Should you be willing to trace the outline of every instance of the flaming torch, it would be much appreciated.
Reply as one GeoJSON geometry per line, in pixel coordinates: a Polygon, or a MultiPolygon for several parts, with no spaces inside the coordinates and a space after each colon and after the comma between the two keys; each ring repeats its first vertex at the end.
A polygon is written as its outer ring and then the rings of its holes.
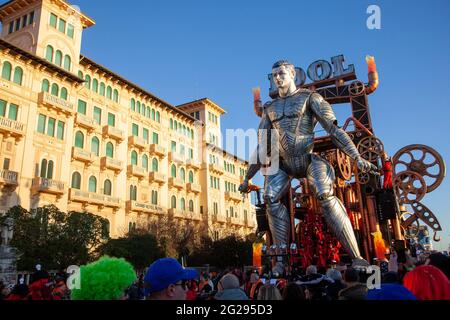
{"type": "Polygon", "coordinates": [[[262,116],[262,112],[263,108],[262,107],[261,96],[261,92],[259,87],[256,87],[252,89],[254,101],[254,111],[257,116],[260,117],[262,116]]]}
{"type": "Polygon", "coordinates": [[[375,60],[373,56],[367,55],[366,58],[366,62],[368,66],[368,76],[369,82],[365,87],[365,91],[367,95],[368,95],[374,92],[378,87],[379,83],[378,76],[378,72],[377,72],[375,60]]]}

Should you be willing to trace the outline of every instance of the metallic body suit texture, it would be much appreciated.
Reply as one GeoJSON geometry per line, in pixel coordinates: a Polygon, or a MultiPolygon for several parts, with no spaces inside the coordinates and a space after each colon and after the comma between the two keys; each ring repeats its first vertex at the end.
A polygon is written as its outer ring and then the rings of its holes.
{"type": "MultiPolygon", "coordinates": [[[[334,113],[330,105],[318,94],[306,89],[299,89],[291,95],[283,98],[278,98],[264,105],[262,118],[259,129],[259,137],[257,155],[266,154],[270,157],[274,152],[268,142],[270,138],[263,139],[262,135],[271,132],[277,134],[279,158],[279,170],[265,177],[265,203],[267,204],[269,225],[274,243],[278,245],[289,243],[290,218],[287,208],[279,201],[289,189],[292,178],[307,178],[310,185],[323,210],[324,218],[336,237],[350,254],[353,259],[361,259],[359,250],[350,220],[343,205],[333,192],[333,186],[335,179],[334,170],[330,164],[319,156],[313,153],[314,141],[314,128],[319,122],[331,137],[335,145],[356,161],[360,156],[354,144],[346,133],[338,127],[334,113]]],[[[261,167],[261,160],[258,156],[256,163],[250,166],[246,178],[251,179],[261,167]]]]}

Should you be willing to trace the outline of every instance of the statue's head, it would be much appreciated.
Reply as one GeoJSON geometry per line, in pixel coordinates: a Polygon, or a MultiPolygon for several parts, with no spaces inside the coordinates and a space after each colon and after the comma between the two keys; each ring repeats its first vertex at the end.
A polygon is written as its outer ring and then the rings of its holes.
{"type": "Polygon", "coordinates": [[[278,60],[272,67],[272,73],[273,79],[278,89],[284,89],[288,88],[293,85],[295,86],[295,81],[296,73],[295,68],[293,64],[286,60],[278,60]]]}

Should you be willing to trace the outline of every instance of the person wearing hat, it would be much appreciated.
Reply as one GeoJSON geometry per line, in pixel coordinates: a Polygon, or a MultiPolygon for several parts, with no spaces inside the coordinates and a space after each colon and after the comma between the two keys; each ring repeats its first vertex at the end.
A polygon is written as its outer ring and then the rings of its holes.
{"type": "Polygon", "coordinates": [[[197,271],[193,269],[185,269],[176,259],[170,258],[163,258],[154,262],[149,268],[145,276],[144,280],[146,287],[146,295],[148,296],[148,300],[186,300],[187,286],[187,281],[197,278],[199,275],[197,271]]]}
{"type": "Polygon", "coordinates": [[[232,273],[227,273],[229,274],[224,275],[218,283],[218,291],[214,297],[215,300],[249,300],[245,293],[240,287],[240,285],[238,277],[232,273]]]}

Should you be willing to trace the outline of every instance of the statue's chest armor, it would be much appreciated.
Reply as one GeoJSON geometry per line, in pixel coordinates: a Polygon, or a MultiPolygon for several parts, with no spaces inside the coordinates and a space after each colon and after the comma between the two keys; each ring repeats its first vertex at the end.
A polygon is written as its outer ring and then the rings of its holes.
{"type": "Polygon", "coordinates": [[[296,135],[298,130],[298,124],[303,116],[305,112],[307,103],[310,93],[308,92],[301,92],[287,98],[280,98],[275,100],[267,107],[266,111],[271,122],[273,127],[277,130],[280,135],[289,134],[296,135]]]}

